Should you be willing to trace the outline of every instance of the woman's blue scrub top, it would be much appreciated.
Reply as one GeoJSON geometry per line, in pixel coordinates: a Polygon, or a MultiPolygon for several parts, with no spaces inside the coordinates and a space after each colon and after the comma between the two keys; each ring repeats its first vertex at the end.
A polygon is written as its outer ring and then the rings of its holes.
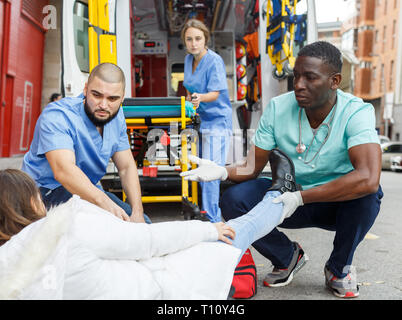
{"type": "Polygon", "coordinates": [[[200,115],[201,121],[201,129],[227,129],[232,130],[232,109],[229,97],[228,90],[225,67],[223,60],[219,55],[210,49],[208,49],[206,54],[202,58],[193,74],[192,72],[193,60],[194,60],[193,55],[189,54],[185,57],[184,70],[184,78],[183,85],[191,94],[196,92],[203,94],[214,91],[219,91],[219,97],[214,101],[206,103],[202,101],[196,111],[200,115]]]}

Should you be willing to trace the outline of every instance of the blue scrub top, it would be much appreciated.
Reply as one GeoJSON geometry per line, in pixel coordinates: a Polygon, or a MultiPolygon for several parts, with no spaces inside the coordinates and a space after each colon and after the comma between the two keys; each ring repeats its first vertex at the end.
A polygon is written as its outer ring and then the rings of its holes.
{"type": "Polygon", "coordinates": [[[95,126],[87,116],[84,109],[83,94],[79,96],[72,98],[68,97],[52,103],[47,106],[43,111],[38,120],[35,128],[33,140],[29,150],[24,157],[23,162],[22,170],[29,174],[36,182],[39,187],[54,189],[62,185],[53,178],[55,177],[45,156],[47,152],[58,149],[68,149],[74,151],[76,159],[76,164],[87,176],[95,186],[105,174],[110,159],[115,152],[126,150],[130,148],[125,120],[122,108],[118,111],[117,116],[111,121],[104,126],[103,137],[100,135],[95,126]]]}
{"type": "MultiPolygon", "coordinates": [[[[324,145],[325,138],[328,133],[327,127],[322,125],[312,143],[313,133],[304,110],[302,110],[301,123],[301,139],[307,149],[300,155],[295,150],[299,142],[299,107],[293,91],[279,96],[272,99],[264,111],[252,142],[258,147],[265,150],[270,150],[274,148],[279,148],[291,158],[295,165],[296,180],[305,190],[320,185],[327,183],[344,175],[354,170],[348,154],[348,149],[357,145],[369,143],[379,143],[378,135],[375,129],[375,114],[373,106],[359,98],[338,89],[337,94],[337,108],[331,124],[331,129],[328,139],[324,145]],[[322,145],[322,147],[314,160],[307,165],[303,160],[308,148],[310,147],[306,160],[311,160],[322,145]]],[[[323,123],[328,123],[334,109],[326,117],[323,123]]]]}
{"type": "Polygon", "coordinates": [[[184,77],[183,86],[191,93],[207,93],[213,91],[219,91],[219,96],[217,100],[208,103],[202,102],[200,104],[196,111],[200,115],[201,121],[201,129],[227,129],[232,130],[232,110],[228,92],[225,66],[223,60],[220,56],[210,49],[208,49],[206,54],[202,58],[193,74],[192,72],[193,60],[194,60],[193,55],[189,54],[185,57],[184,70],[184,77]]]}

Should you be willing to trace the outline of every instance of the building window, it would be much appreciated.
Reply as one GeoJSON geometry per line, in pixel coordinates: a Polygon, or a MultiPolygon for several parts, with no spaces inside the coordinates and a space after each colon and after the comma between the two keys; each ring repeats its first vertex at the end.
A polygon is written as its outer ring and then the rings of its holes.
{"type": "Polygon", "coordinates": [[[380,90],[378,91],[383,92],[384,90],[384,80],[385,82],[384,73],[384,64],[381,64],[381,73],[380,78],[381,76],[380,81],[380,90]]]}
{"type": "Polygon", "coordinates": [[[385,50],[386,40],[386,29],[387,29],[385,25],[383,28],[383,39],[382,52],[386,51],[385,50]]]}
{"type": "Polygon", "coordinates": [[[345,50],[353,52],[355,48],[354,43],[354,29],[351,29],[342,34],[342,39],[341,46],[343,50],[345,50]]]}
{"type": "Polygon", "coordinates": [[[387,9],[388,1],[386,0],[384,2],[384,15],[388,14],[387,13],[387,9]]]}
{"type": "Polygon", "coordinates": [[[372,63],[368,61],[361,61],[359,67],[362,69],[371,69],[372,63]]]}
{"type": "Polygon", "coordinates": [[[372,79],[371,80],[373,84],[370,87],[370,92],[372,95],[375,90],[375,88],[374,83],[376,82],[377,74],[377,67],[374,66],[372,70],[372,76],[371,74],[372,79]]]}
{"type": "Polygon", "coordinates": [[[358,47],[358,29],[356,29],[358,28],[354,29],[353,34],[353,43],[354,49],[357,49],[358,47]]]}
{"type": "Polygon", "coordinates": [[[396,23],[397,23],[395,19],[393,22],[392,39],[392,48],[393,50],[395,46],[396,32],[396,23]]]}
{"type": "Polygon", "coordinates": [[[389,90],[392,90],[393,88],[393,82],[394,66],[394,61],[392,60],[390,65],[389,80],[389,90]]]}
{"type": "Polygon", "coordinates": [[[88,35],[89,20],[88,17],[88,6],[81,2],[75,1],[73,9],[73,25],[75,46],[75,50],[77,62],[80,69],[83,72],[89,73],[89,58],[88,35]]]}

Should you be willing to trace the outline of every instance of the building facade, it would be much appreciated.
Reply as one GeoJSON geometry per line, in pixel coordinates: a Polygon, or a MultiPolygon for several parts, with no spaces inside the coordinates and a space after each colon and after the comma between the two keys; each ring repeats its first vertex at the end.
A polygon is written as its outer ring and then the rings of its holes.
{"type": "Polygon", "coordinates": [[[401,82],[399,78],[401,74],[401,29],[400,19],[401,11],[401,4],[399,0],[347,0],[351,13],[348,18],[343,21],[342,30],[342,48],[352,50],[359,61],[354,73],[354,94],[373,104],[376,112],[376,127],[378,132],[389,137],[393,140],[399,140],[402,132],[402,115],[401,82]]]}
{"type": "Polygon", "coordinates": [[[354,83],[353,81],[354,77],[354,71],[355,67],[359,62],[355,56],[353,51],[346,48],[342,49],[342,36],[341,32],[342,28],[342,22],[338,20],[333,22],[318,23],[317,26],[318,40],[322,41],[326,41],[331,43],[337,47],[341,52],[343,57],[342,80],[340,85],[340,89],[346,92],[353,93],[354,83]]]}

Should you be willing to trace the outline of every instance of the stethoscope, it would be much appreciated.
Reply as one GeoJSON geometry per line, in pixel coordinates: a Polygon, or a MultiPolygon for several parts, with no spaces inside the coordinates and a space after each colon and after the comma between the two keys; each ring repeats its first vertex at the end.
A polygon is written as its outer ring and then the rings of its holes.
{"type": "Polygon", "coordinates": [[[296,148],[297,153],[301,154],[307,151],[304,155],[304,159],[301,155],[297,158],[302,161],[306,164],[310,164],[313,169],[314,167],[315,169],[315,165],[310,163],[317,157],[323,146],[324,146],[328,139],[331,132],[331,124],[335,114],[337,105],[336,103],[335,106],[328,122],[320,124],[318,128],[313,131],[313,137],[306,151],[306,145],[302,142],[301,135],[301,118],[302,108],[299,108],[298,122],[299,124],[299,142],[296,148]],[[307,160],[308,155],[311,147],[319,130],[324,126],[328,128],[327,133],[325,138],[321,145],[314,155],[310,160],[307,160]]]}

